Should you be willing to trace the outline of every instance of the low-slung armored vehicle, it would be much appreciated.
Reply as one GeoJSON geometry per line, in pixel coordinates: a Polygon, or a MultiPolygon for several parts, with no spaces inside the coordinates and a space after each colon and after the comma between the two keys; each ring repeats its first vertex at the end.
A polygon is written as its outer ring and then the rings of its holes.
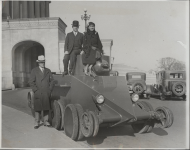
{"type": "Polygon", "coordinates": [[[130,94],[136,93],[137,94],[140,96],[144,96],[149,99],[150,98],[150,94],[148,93],[146,93],[146,88],[147,90],[146,85],[147,87],[146,82],[146,74],[142,72],[130,72],[126,73],[127,86],[128,84],[130,94]]]}
{"type": "Polygon", "coordinates": [[[151,95],[159,95],[161,100],[165,100],[166,98],[175,97],[182,97],[185,101],[186,97],[186,72],[184,71],[178,71],[174,70],[176,71],[161,71],[156,74],[156,81],[157,83],[152,86],[148,86],[147,89],[151,95]]]}
{"type": "MultiPolygon", "coordinates": [[[[119,76],[109,76],[110,72],[109,65],[106,65],[106,60],[109,64],[109,56],[103,56],[104,61],[101,63],[97,63],[94,67],[94,72],[99,75],[95,77],[85,76],[83,72],[83,67],[81,59],[81,56],[78,56],[74,75],[70,76],[54,75],[55,83],[54,89],[51,94],[51,103],[52,109],[49,114],[50,121],[53,127],[59,130],[64,129],[66,135],[74,140],[80,140],[84,137],[92,137],[97,135],[100,127],[104,126],[111,127],[122,125],[131,125],[135,132],[142,133],[149,132],[155,127],[162,127],[166,128],[171,126],[173,122],[173,115],[170,109],[163,107],[159,107],[154,110],[150,103],[142,101],[139,101],[137,93],[130,96],[127,83],[125,77],[119,76]]],[[[29,106],[33,113],[33,92],[28,92],[28,100],[29,106]]]]}

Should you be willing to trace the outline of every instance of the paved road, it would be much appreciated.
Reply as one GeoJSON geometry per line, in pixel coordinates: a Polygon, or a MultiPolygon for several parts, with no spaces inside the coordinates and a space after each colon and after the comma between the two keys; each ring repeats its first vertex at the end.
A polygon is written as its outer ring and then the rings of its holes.
{"type": "MultiPolygon", "coordinates": [[[[178,99],[175,99],[167,101],[161,101],[155,98],[151,98],[150,100],[144,100],[150,102],[153,106],[155,108],[159,106],[165,106],[169,108],[173,111],[175,117],[173,126],[167,129],[163,129],[159,128],[157,129],[153,129],[151,133],[145,134],[135,134],[130,126],[117,127],[111,128],[101,128],[97,136],[93,138],[84,139],[82,142],[87,146],[95,148],[185,148],[186,146],[187,133],[186,128],[186,101],[182,101],[178,99]]],[[[27,106],[27,102],[26,98],[27,96],[27,92],[31,89],[20,89],[12,91],[2,91],[2,104],[6,106],[10,107],[25,113],[31,115],[29,108],[27,106]]],[[[55,130],[54,132],[63,132],[55,130]]],[[[5,135],[2,135],[2,139],[3,137],[5,135]]]]}

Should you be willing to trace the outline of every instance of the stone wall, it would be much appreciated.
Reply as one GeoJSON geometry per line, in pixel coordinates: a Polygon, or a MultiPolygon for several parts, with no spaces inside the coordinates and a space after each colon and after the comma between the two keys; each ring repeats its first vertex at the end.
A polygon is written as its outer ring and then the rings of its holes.
{"type": "MultiPolygon", "coordinates": [[[[13,67],[12,65],[14,62],[13,58],[14,54],[14,49],[18,48],[19,43],[30,41],[36,42],[43,46],[45,51],[46,63],[46,67],[51,68],[52,72],[56,72],[60,71],[59,61],[58,56],[59,58],[59,45],[58,43],[64,39],[65,33],[66,24],[59,18],[45,18],[41,19],[28,19],[10,20],[9,22],[5,21],[2,22],[2,56],[3,54],[2,61],[2,83],[3,89],[10,89],[14,86],[12,85],[13,81],[13,67]],[[59,36],[61,30],[61,36],[64,36],[63,37],[59,39],[59,36]]],[[[20,73],[20,77],[23,77],[22,73],[20,73]]]]}

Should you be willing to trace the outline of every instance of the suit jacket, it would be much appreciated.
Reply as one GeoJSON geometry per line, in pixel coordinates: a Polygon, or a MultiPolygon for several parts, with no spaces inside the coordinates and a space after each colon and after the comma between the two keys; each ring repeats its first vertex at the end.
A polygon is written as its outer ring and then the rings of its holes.
{"type": "Polygon", "coordinates": [[[29,81],[30,87],[31,85],[32,90],[34,93],[34,109],[35,111],[50,110],[50,101],[49,99],[51,91],[53,88],[53,77],[51,72],[50,69],[46,68],[45,67],[43,74],[38,65],[36,68],[32,69],[29,81]]]}
{"type": "Polygon", "coordinates": [[[67,34],[65,41],[64,52],[67,51],[68,51],[69,55],[71,53],[73,48],[74,42],[74,37],[76,41],[77,41],[81,51],[82,47],[83,41],[83,34],[79,32],[77,33],[76,38],[73,32],[71,32],[67,34]]]}

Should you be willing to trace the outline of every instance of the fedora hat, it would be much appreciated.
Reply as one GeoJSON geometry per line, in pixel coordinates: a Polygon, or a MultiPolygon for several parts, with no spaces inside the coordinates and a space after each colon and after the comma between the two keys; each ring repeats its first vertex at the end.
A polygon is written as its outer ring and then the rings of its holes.
{"type": "Polygon", "coordinates": [[[45,58],[44,55],[40,55],[39,57],[38,55],[38,60],[35,61],[37,62],[45,62],[45,58]]]}
{"type": "Polygon", "coordinates": [[[72,26],[77,27],[79,27],[79,22],[75,20],[74,20],[72,24],[72,26]]]}

